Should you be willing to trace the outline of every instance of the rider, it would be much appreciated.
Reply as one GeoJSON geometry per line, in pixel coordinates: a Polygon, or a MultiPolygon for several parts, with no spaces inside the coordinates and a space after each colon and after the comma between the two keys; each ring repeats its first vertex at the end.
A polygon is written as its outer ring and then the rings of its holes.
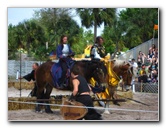
{"type": "Polygon", "coordinates": [[[103,39],[101,36],[100,36],[96,37],[96,39],[95,44],[92,46],[91,51],[91,58],[95,60],[103,60],[104,59],[106,55],[105,48],[103,45],[104,40],[103,39]]]}
{"type": "MultiPolygon", "coordinates": [[[[73,86],[73,90],[72,95],[71,94],[70,100],[74,99],[75,100],[82,103],[83,104],[88,107],[94,107],[92,99],[90,95],[90,93],[91,89],[86,80],[83,76],[79,75],[79,68],[76,66],[74,66],[71,70],[71,74],[73,86]]],[[[86,120],[101,120],[101,116],[96,110],[92,108],[88,108],[88,112],[83,118],[86,120]]]]}
{"type": "MultiPolygon", "coordinates": [[[[94,60],[97,61],[104,61],[105,63],[105,65],[108,61],[109,57],[109,55],[107,55],[105,51],[105,47],[103,45],[104,41],[102,37],[101,36],[98,36],[97,38],[96,36],[96,40],[94,45],[92,46],[90,54],[92,61],[94,60]]],[[[103,87],[103,92],[105,89],[105,87],[103,87]]],[[[104,66],[103,69],[104,70],[105,70],[104,66]]],[[[107,72],[106,70],[105,72],[107,72]]]]}
{"type": "Polygon", "coordinates": [[[66,35],[62,35],[60,40],[60,44],[58,46],[56,50],[56,54],[59,59],[59,62],[61,66],[62,70],[62,75],[60,79],[59,80],[60,85],[59,83],[60,88],[64,88],[65,84],[66,77],[67,71],[69,67],[69,65],[72,59],[71,57],[74,56],[74,52],[72,51],[70,47],[67,43],[68,40],[66,39],[68,39],[66,35]]]}

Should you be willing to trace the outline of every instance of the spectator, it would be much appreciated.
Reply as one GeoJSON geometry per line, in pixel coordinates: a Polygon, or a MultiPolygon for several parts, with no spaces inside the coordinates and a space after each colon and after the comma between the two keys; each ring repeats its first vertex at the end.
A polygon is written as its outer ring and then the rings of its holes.
{"type": "Polygon", "coordinates": [[[149,49],[149,51],[156,51],[156,46],[157,45],[153,44],[152,45],[149,49]]]}
{"type": "Polygon", "coordinates": [[[153,83],[157,83],[158,81],[158,74],[157,70],[154,69],[151,74],[151,82],[153,83]]]}
{"type": "Polygon", "coordinates": [[[136,63],[134,57],[131,61],[132,67],[133,65],[134,78],[134,80],[136,76],[137,78],[138,68],[138,64],[136,63]]]}
{"type": "Polygon", "coordinates": [[[141,67],[142,64],[144,64],[146,56],[145,54],[140,51],[139,51],[137,59],[138,66],[141,67]]]}
{"type": "Polygon", "coordinates": [[[157,70],[158,66],[156,63],[156,59],[154,58],[149,68],[150,68],[151,72],[153,70],[157,70]]]}
{"type": "Polygon", "coordinates": [[[151,61],[149,62],[152,63],[152,59],[154,55],[153,51],[151,50],[153,49],[149,50],[149,51],[147,60],[151,61]]]}
{"type": "Polygon", "coordinates": [[[147,77],[146,68],[145,64],[143,64],[141,69],[139,73],[138,81],[141,82],[146,83],[147,81],[148,75],[147,77]]]}

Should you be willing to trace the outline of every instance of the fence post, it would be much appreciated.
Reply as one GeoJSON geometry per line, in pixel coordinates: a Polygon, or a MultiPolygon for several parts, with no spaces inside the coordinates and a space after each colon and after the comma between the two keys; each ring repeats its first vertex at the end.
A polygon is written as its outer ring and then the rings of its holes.
{"type": "Polygon", "coordinates": [[[143,80],[141,80],[141,91],[139,92],[143,92],[142,91],[143,80]]]}
{"type": "Polygon", "coordinates": [[[132,85],[133,89],[134,94],[135,92],[135,84],[132,85]]]}

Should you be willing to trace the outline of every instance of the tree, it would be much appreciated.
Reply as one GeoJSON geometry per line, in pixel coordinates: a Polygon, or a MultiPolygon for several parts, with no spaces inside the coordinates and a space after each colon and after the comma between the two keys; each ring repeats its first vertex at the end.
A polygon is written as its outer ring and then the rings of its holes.
{"type": "Polygon", "coordinates": [[[110,25],[112,21],[113,17],[114,19],[116,9],[112,8],[108,9],[109,8],[77,8],[76,11],[79,15],[80,16],[82,25],[86,27],[87,28],[89,28],[93,26],[94,28],[94,41],[95,41],[97,33],[97,27],[101,27],[99,26],[103,23],[105,23],[105,25],[110,25]]]}
{"type": "Polygon", "coordinates": [[[125,46],[129,48],[132,48],[152,38],[153,36],[153,31],[154,19],[158,19],[158,8],[128,8],[125,10],[121,11],[120,15],[119,16],[120,20],[123,24],[123,28],[122,29],[125,34],[124,37],[125,46]]]}
{"type": "Polygon", "coordinates": [[[79,29],[80,29],[77,23],[72,19],[71,10],[73,9],[67,8],[45,8],[35,12],[35,17],[42,26],[46,29],[47,35],[47,39],[50,46],[54,46],[54,50],[57,45],[58,45],[61,35],[62,35],[66,34],[69,38],[68,42],[72,45],[72,42],[73,44],[75,39],[74,39],[77,34],[79,34],[79,29]]]}
{"type": "Polygon", "coordinates": [[[42,56],[44,58],[46,56],[46,52],[42,51],[38,54],[36,52],[39,48],[40,47],[45,47],[45,43],[46,41],[44,29],[39,25],[37,24],[35,20],[28,20],[26,21],[20,22],[18,25],[13,27],[12,25],[9,25],[8,30],[8,46],[10,50],[11,48],[13,52],[17,52],[18,48],[20,47],[24,49],[24,51],[27,51],[28,56],[33,56],[35,54],[37,56],[42,56]]]}

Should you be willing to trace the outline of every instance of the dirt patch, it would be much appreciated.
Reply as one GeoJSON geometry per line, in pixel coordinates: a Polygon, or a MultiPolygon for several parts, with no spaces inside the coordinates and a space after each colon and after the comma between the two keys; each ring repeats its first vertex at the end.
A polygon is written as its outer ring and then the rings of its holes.
{"type": "MultiPolygon", "coordinates": [[[[95,106],[96,107],[98,112],[102,114],[102,118],[103,120],[112,121],[159,121],[159,101],[158,94],[148,93],[134,93],[133,95],[133,99],[137,101],[127,100],[127,102],[122,102],[121,101],[120,106],[115,105],[111,103],[109,107],[109,110],[110,114],[108,114],[104,113],[104,109],[103,107],[95,106]],[[140,104],[142,103],[146,103],[148,105],[140,104]],[[142,102],[140,103],[136,102],[138,101],[142,102]]],[[[30,109],[26,110],[22,109],[20,110],[9,110],[8,113],[8,120],[11,121],[59,121],[63,120],[63,118],[61,114],[59,109],[53,109],[53,114],[48,114],[43,111],[42,113],[36,113],[34,109],[30,109]]],[[[19,97],[19,90],[16,89],[12,87],[8,89],[8,97],[19,97]]],[[[64,94],[68,95],[72,93],[70,91],[66,92],[58,91],[56,89],[51,93],[56,94],[64,94]]],[[[28,96],[31,90],[21,90],[22,92],[22,96],[28,96]]]]}

